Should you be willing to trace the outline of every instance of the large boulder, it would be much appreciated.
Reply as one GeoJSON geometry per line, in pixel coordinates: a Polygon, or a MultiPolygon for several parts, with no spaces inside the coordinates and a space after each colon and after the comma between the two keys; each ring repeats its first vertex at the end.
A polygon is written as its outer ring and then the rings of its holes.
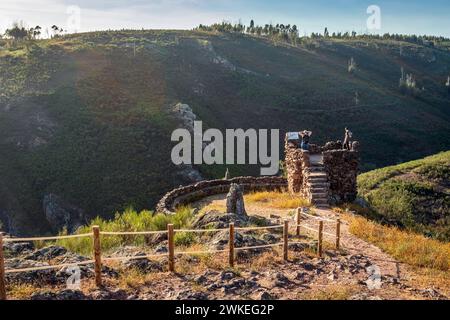
{"type": "Polygon", "coordinates": [[[231,184],[231,186],[228,194],[227,195],[226,200],[227,212],[235,214],[239,216],[247,217],[247,214],[245,208],[244,199],[244,195],[243,190],[241,186],[237,184],[231,184]]]}
{"type": "Polygon", "coordinates": [[[228,228],[229,224],[233,223],[237,226],[244,226],[249,222],[248,216],[239,215],[231,213],[225,213],[217,211],[211,211],[201,215],[199,215],[193,223],[193,227],[196,229],[207,229],[211,228],[216,229],[221,229],[228,228]]]}
{"type": "Polygon", "coordinates": [[[67,253],[67,249],[63,247],[59,246],[50,246],[37,250],[30,254],[25,257],[26,260],[41,261],[46,261],[51,260],[57,257],[63,256],[67,253]]]}

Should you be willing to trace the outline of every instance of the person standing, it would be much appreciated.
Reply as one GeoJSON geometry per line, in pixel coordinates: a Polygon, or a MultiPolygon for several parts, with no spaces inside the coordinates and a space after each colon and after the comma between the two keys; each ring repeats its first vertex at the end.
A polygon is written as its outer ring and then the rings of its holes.
{"type": "Polygon", "coordinates": [[[299,133],[302,138],[301,145],[301,149],[307,151],[309,150],[309,144],[310,138],[313,132],[305,130],[299,133]]]}
{"type": "Polygon", "coordinates": [[[345,134],[343,146],[345,150],[351,150],[351,145],[350,141],[352,137],[352,133],[346,126],[345,130],[345,134]]]}

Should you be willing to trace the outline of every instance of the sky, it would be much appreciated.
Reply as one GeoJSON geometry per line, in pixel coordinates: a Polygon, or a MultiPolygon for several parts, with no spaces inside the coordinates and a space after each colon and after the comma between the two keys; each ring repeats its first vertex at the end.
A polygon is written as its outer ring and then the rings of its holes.
{"type": "Polygon", "coordinates": [[[55,24],[71,32],[80,32],[126,28],[141,29],[191,29],[201,24],[208,24],[224,21],[237,22],[241,20],[247,26],[252,18],[258,24],[274,23],[295,24],[299,27],[301,36],[315,31],[322,33],[326,26],[330,32],[344,32],[349,31],[379,33],[424,34],[450,37],[450,0],[444,0],[369,0],[316,0],[312,1],[294,0],[280,0],[276,1],[264,0],[0,0],[0,34],[15,21],[23,21],[29,28],[39,25],[45,29],[55,24]],[[377,6],[376,11],[367,9],[371,6],[377,6]],[[368,18],[372,23],[368,25],[368,18]]]}

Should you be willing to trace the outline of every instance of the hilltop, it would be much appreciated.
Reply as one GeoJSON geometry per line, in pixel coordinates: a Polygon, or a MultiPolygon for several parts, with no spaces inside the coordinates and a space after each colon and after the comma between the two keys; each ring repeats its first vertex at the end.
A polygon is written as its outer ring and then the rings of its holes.
{"type": "MultiPolygon", "coordinates": [[[[173,108],[177,103],[188,104],[198,119],[204,121],[204,126],[215,128],[280,128],[282,132],[307,128],[314,132],[314,140],[318,143],[341,138],[344,126],[349,126],[363,145],[363,171],[403,162],[449,149],[450,100],[445,82],[450,71],[450,53],[447,49],[393,40],[316,39],[296,46],[248,35],[194,31],[111,31],[71,35],[48,40],[37,40],[32,45],[9,48],[4,40],[0,40],[0,196],[0,218],[6,230],[15,234],[42,234],[58,230],[44,218],[70,211],[80,218],[74,224],[81,224],[97,215],[108,217],[130,205],[137,209],[152,208],[163,194],[174,187],[191,182],[198,174],[190,168],[177,168],[170,162],[170,132],[183,125],[183,120],[174,115],[173,108]],[[405,73],[414,75],[419,93],[413,95],[403,93],[398,89],[402,66],[405,73]],[[350,73],[348,62],[352,57],[357,69],[350,73]]],[[[223,177],[225,167],[196,167],[204,178],[223,177]]],[[[255,167],[231,167],[231,175],[258,174],[255,167]]]]}

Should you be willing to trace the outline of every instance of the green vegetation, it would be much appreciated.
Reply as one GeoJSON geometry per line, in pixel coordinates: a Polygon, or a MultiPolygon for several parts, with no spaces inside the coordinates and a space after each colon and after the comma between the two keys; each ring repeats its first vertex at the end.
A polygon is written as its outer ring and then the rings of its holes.
{"type": "Polygon", "coordinates": [[[359,193],[369,204],[374,211],[365,213],[379,220],[418,232],[443,241],[449,241],[450,237],[450,152],[445,152],[427,158],[377,170],[360,175],[358,179],[359,193]]]}
{"type": "MultiPolygon", "coordinates": [[[[174,229],[182,229],[190,226],[190,222],[193,216],[191,209],[187,207],[178,209],[175,215],[171,215],[155,214],[150,211],[137,212],[131,208],[122,213],[117,213],[114,219],[108,221],[98,217],[91,221],[89,225],[79,229],[76,234],[91,233],[93,226],[99,226],[101,231],[106,232],[131,232],[154,231],[162,231],[167,229],[167,224],[174,224],[174,229]]],[[[103,236],[101,240],[102,250],[109,252],[114,249],[129,245],[138,246],[143,246],[151,242],[151,236],[144,236],[139,235],[135,236],[103,236]]],[[[72,239],[65,239],[57,241],[57,244],[65,247],[70,251],[89,256],[92,252],[92,238],[88,238],[72,239]]],[[[176,245],[190,245],[194,240],[191,236],[184,233],[178,233],[175,239],[176,245]]],[[[65,235],[64,231],[61,235],[65,235]]]]}
{"type": "MultiPolygon", "coordinates": [[[[249,33],[208,31],[167,31],[129,30],[63,35],[49,39],[16,40],[0,38],[0,177],[0,221],[15,234],[29,235],[48,234],[51,230],[44,216],[42,201],[45,195],[52,193],[84,211],[88,222],[98,215],[106,219],[130,206],[139,211],[154,206],[165,192],[191,182],[171,161],[171,132],[182,124],[172,116],[169,108],[179,102],[189,104],[206,128],[253,128],[257,129],[280,128],[282,132],[307,128],[314,131],[314,143],[342,139],[344,126],[349,126],[363,145],[362,171],[402,162],[445,150],[450,146],[447,79],[450,54],[437,45],[392,38],[333,37],[332,32],[328,32],[328,37],[311,37],[294,43],[291,36],[295,26],[279,25],[289,35],[274,40],[258,33],[256,23],[249,33]],[[419,96],[402,95],[398,88],[401,66],[407,74],[413,74],[417,88],[425,88],[419,96]],[[349,75],[348,62],[353,57],[358,70],[349,75]]],[[[223,178],[227,166],[199,166],[204,178],[223,178]]],[[[258,166],[229,166],[231,176],[260,174],[258,166]]]]}
{"type": "Polygon", "coordinates": [[[312,33],[308,36],[300,37],[298,26],[287,24],[279,24],[273,25],[272,23],[262,26],[256,25],[254,20],[251,20],[250,25],[247,27],[240,22],[235,24],[228,22],[216,23],[209,26],[200,24],[196,29],[201,31],[231,33],[244,33],[255,36],[263,36],[273,40],[283,41],[295,45],[309,40],[324,39],[330,40],[331,39],[337,40],[341,39],[348,40],[388,40],[401,41],[433,47],[447,48],[450,39],[441,36],[413,35],[392,34],[386,33],[382,35],[376,34],[359,34],[355,31],[349,32],[335,32],[331,33],[326,26],[323,33],[312,33]]]}

